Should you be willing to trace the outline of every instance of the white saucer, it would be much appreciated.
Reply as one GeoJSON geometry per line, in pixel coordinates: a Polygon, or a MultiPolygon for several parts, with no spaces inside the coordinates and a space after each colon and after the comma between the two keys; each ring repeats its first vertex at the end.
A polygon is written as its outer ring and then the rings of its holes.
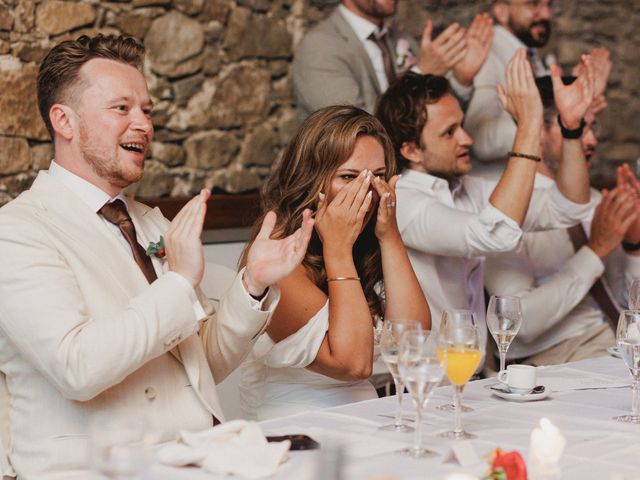
{"type": "Polygon", "coordinates": [[[614,357],[618,358],[622,358],[621,355],[619,348],[616,344],[615,346],[614,346],[607,348],[607,352],[614,357]]]}
{"type": "Polygon", "coordinates": [[[497,396],[506,400],[520,402],[524,402],[541,400],[546,398],[552,393],[550,388],[546,387],[544,392],[540,393],[534,393],[524,394],[508,392],[499,390],[491,389],[491,393],[497,396]]]}

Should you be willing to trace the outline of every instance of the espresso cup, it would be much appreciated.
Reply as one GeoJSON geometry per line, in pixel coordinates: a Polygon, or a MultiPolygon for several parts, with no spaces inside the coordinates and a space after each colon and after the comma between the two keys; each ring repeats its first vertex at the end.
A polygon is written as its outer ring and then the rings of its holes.
{"type": "Polygon", "coordinates": [[[531,392],[536,385],[536,369],[534,366],[513,364],[508,366],[506,370],[499,372],[497,377],[499,382],[507,387],[511,393],[527,394],[531,392]]]}

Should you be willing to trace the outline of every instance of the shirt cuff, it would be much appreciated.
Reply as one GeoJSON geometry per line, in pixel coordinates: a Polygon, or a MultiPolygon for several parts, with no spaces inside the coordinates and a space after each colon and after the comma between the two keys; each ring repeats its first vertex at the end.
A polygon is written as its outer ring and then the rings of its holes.
{"type": "Polygon", "coordinates": [[[175,278],[183,291],[187,294],[191,302],[194,313],[196,323],[207,316],[203,308],[198,299],[194,289],[191,285],[183,276],[176,272],[170,271],[164,274],[169,275],[175,278]]]}
{"type": "Polygon", "coordinates": [[[494,206],[489,201],[479,214],[479,216],[483,224],[488,225],[496,225],[499,223],[504,223],[507,227],[520,235],[522,234],[522,230],[516,221],[494,206]]]}
{"type": "Polygon", "coordinates": [[[576,203],[570,200],[563,195],[558,188],[556,183],[554,182],[550,188],[550,197],[553,204],[556,205],[556,210],[563,213],[565,217],[572,219],[577,222],[591,222],[595,208],[599,200],[593,195],[590,196],[589,202],[582,204],[576,203]]]}
{"type": "Polygon", "coordinates": [[[446,77],[449,81],[453,90],[457,94],[458,98],[466,102],[470,99],[474,89],[473,82],[471,85],[467,86],[462,85],[455,77],[451,71],[447,73],[446,77]]]}
{"type": "Polygon", "coordinates": [[[624,252],[625,257],[626,261],[625,270],[628,276],[635,278],[640,278],[640,256],[631,255],[627,252],[624,252]]]}
{"type": "Polygon", "coordinates": [[[239,273],[242,285],[242,289],[246,298],[249,300],[251,308],[257,311],[262,311],[265,300],[269,297],[269,287],[265,291],[261,299],[257,300],[249,294],[244,284],[243,278],[246,267],[244,267],[239,273]]]}
{"type": "Polygon", "coordinates": [[[592,285],[599,278],[603,275],[605,269],[605,265],[592,249],[585,245],[584,245],[570,258],[567,261],[567,267],[573,271],[581,278],[588,282],[588,285],[592,285]]]}

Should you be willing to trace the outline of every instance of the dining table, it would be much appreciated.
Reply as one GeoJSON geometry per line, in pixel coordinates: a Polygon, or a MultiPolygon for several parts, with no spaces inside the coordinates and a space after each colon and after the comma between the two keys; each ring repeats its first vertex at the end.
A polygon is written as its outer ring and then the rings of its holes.
{"type": "MultiPolygon", "coordinates": [[[[617,422],[612,417],[631,412],[631,375],[621,358],[606,356],[566,364],[537,367],[537,384],[545,386],[546,394],[527,401],[500,398],[492,388],[497,382],[495,377],[469,382],[464,389],[463,403],[474,411],[462,415],[465,430],[476,437],[470,440],[448,440],[437,435],[453,428],[453,413],[434,408],[451,400],[452,386],[441,386],[434,391],[423,414],[423,445],[436,453],[432,457],[415,459],[398,452],[412,445],[414,434],[380,430],[381,426],[391,423],[396,412],[397,397],[391,396],[259,422],[265,435],[306,434],[320,444],[320,449],[289,452],[288,458],[271,478],[291,480],[321,480],[444,479],[454,473],[467,474],[479,479],[487,474],[492,452],[497,448],[507,451],[518,451],[526,461],[529,457],[531,432],[546,417],[557,427],[567,442],[559,462],[558,478],[565,480],[605,479],[610,480],[640,480],[640,425],[617,422]]],[[[231,478],[207,473],[197,468],[174,468],[154,464],[150,478],[171,480],[231,478]]],[[[415,409],[410,395],[404,394],[402,418],[408,425],[415,424],[415,409]]]]}

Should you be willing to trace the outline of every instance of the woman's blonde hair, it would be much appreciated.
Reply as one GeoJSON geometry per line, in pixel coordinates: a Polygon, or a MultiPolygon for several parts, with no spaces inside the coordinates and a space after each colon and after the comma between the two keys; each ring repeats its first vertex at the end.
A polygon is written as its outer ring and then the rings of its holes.
{"type": "MultiPolygon", "coordinates": [[[[391,142],[382,124],[373,116],[361,109],[351,106],[332,106],[316,111],[303,122],[282,156],[274,165],[272,173],[262,190],[262,216],[254,226],[249,244],[255,239],[265,214],[272,209],[277,215],[277,221],[272,238],[283,238],[295,232],[301,225],[303,211],[307,209],[316,210],[320,192],[327,192],[332,177],[336,171],[353,153],[356,142],[360,137],[367,136],[375,138],[383,148],[387,181],[395,172],[394,150],[391,142]]],[[[356,241],[353,250],[354,261],[371,313],[383,316],[382,302],[374,287],[383,279],[379,245],[374,232],[376,215],[373,216],[356,241]]],[[[303,263],[312,281],[327,294],[328,291],[322,251],[322,244],[316,231],[314,231],[303,263]]]]}

